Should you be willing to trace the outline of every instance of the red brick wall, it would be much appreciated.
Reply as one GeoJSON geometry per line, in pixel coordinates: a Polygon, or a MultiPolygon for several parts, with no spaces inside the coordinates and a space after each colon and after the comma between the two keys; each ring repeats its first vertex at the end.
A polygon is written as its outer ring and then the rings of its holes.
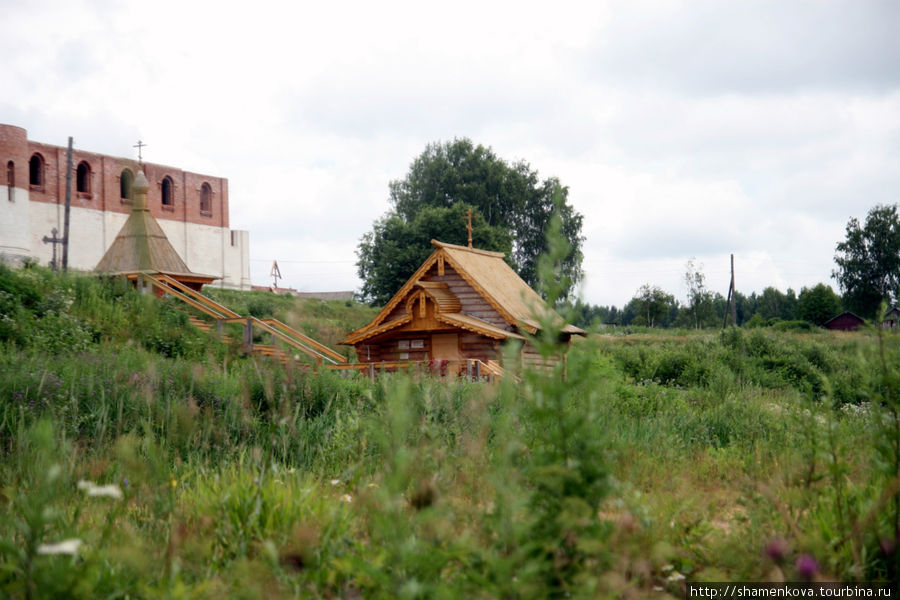
{"type": "MultiPolygon", "coordinates": [[[[188,172],[169,166],[145,163],[144,170],[149,183],[148,204],[153,215],[159,218],[220,227],[228,227],[228,190],[227,179],[188,172]],[[162,207],[161,182],[165,176],[170,176],[174,184],[174,205],[171,210],[162,207]],[[200,212],[200,188],[205,181],[212,188],[211,215],[200,212]]],[[[0,168],[5,183],[7,161],[12,160],[15,165],[15,187],[30,190],[30,201],[53,203],[64,203],[66,184],[66,147],[28,141],[26,131],[22,128],[0,124],[0,168]],[[44,158],[43,185],[37,188],[29,187],[29,160],[34,153],[38,153],[44,158]]],[[[130,213],[131,203],[121,198],[121,172],[128,167],[136,176],[138,169],[137,161],[84,151],[77,148],[73,149],[71,206],[123,213],[130,213]],[[90,193],[76,193],[76,169],[83,160],[91,169],[90,193]]]]}
{"type": "Polygon", "coordinates": [[[6,185],[7,165],[10,160],[14,163],[14,187],[22,189],[28,189],[28,151],[27,134],[24,129],[12,126],[0,125],[0,167],[2,167],[2,179],[0,185],[6,185]]]}

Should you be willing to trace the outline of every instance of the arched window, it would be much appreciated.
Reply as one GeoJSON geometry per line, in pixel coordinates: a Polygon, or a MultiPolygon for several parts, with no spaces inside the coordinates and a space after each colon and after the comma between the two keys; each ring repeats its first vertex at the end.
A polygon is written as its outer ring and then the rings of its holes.
{"type": "Polygon", "coordinates": [[[76,192],[84,194],[89,194],[91,191],[91,169],[88,163],[83,161],[78,164],[76,171],[76,192]]]}
{"type": "Polygon", "coordinates": [[[204,182],[201,187],[200,192],[200,212],[206,214],[212,215],[212,188],[208,183],[204,182]]]}
{"type": "Polygon", "coordinates": [[[15,179],[14,164],[12,160],[7,163],[7,176],[8,198],[10,202],[14,201],[14,193],[15,179]]]}
{"type": "Polygon", "coordinates": [[[167,208],[174,209],[174,185],[172,179],[168,176],[163,178],[161,186],[162,198],[162,206],[167,208]]]}
{"type": "Polygon", "coordinates": [[[133,196],[132,187],[134,179],[134,176],[130,169],[125,168],[120,175],[120,197],[124,200],[132,200],[133,196]]]}
{"type": "Polygon", "coordinates": [[[29,162],[29,182],[31,187],[42,187],[44,183],[44,160],[40,154],[34,153],[29,162]]]}

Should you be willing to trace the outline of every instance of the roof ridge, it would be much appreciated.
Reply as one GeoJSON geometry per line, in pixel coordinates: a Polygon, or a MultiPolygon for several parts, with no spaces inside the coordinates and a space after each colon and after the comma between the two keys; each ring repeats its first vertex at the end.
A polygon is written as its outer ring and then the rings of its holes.
{"type": "Polygon", "coordinates": [[[497,252],[474,248],[442,242],[432,238],[431,244],[437,248],[447,248],[469,252],[497,258],[505,258],[506,254],[502,252],[497,252]]]}

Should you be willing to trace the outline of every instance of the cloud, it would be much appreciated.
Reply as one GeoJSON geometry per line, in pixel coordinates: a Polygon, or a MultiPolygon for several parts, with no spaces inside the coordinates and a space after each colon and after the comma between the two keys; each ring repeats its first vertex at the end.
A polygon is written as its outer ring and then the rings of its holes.
{"type": "Polygon", "coordinates": [[[791,93],[803,90],[846,90],[881,92],[896,89],[900,78],[900,38],[895,34],[896,23],[900,22],[900,5],[890,0],[863,1],[851,0],[817,1],[741,0],[722,2],[713,0],[682,0],[665,2],[618,2],[583,66],[589,74],[603,81],[655,89],[666,87],[688,94],[710,95],[736,93],[748,94],[791,93]]]}
{"type": "Polygon", "coordinates": [[[153,9],[115,2],[38,0],[10,5],[0,38],[0,54],[6,57],[0,121],[26,127],[31,139],[63,145],[70,134],[80,149],[131,157],[138,137],[148,144],[146,160],[229,178],[232,227],[250,230],[254,282],[267,282],[272,258],[278,258],[286,284],[303,289],[346,289],[357,286],[354,250],[360,237],[387,208],[388,181],[402,177],[428,143],[466,136],[510,161],[525,160],[544,178],[556,175],[570,190],[570,201],[585,217],[586,299],[623,305],[643,282],[660,285],[679,296],[685,261],[695,255],[727,289],[728,254],[737,254],[739,290],[808,285],[829,278],[834,248],[850,215],[862,217],[873,204],[894,202],[900,182],[900,51],[900,37],[894,35],[900,4],[886,1],[677,0],[538,3],[462,1],[450,7],[406,1],[299,4],[262,0],[250,8],[229,2],[160,0],[153,9]]]}

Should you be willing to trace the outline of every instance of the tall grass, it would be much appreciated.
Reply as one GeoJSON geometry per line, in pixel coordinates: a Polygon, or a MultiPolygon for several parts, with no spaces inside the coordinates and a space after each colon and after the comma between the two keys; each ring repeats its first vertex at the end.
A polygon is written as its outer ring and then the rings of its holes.
{"type": "MultiPolygon", "coordinates": [[[[567,359],[550,370],[515,372],[495,386],[417,376],[386,375],[375,380],[308,372],[240,356],[231,348],[188,328],[174,308],[112,282],[50,276],[44,272],[0,272],[7,322],[0,375],[0,594],[15,598],[70,597],[360,597],[409,598],[646,596],[681,593],[684,580],[747,580],[812,577],[897,581],[898,462],[900,458],[896,372],[900,341],[894,335],[838,337],[754,330],[676,337],[598,336],[573,345],[567,359]],[[37,330],[69,327],[42,321],[63,314],[91,333],[82,344],[48,347],[37,330]],[[141,323],[159,320],[154,336],[128,325],[141,323]],[[119,489],[122,497],[90,493],[90,489],[119,489]],[[80,541],[73,554],[60,542],[80,541]]],[[[559,351],[552,333],[532,340],[549,359],[559,351]]]]}

